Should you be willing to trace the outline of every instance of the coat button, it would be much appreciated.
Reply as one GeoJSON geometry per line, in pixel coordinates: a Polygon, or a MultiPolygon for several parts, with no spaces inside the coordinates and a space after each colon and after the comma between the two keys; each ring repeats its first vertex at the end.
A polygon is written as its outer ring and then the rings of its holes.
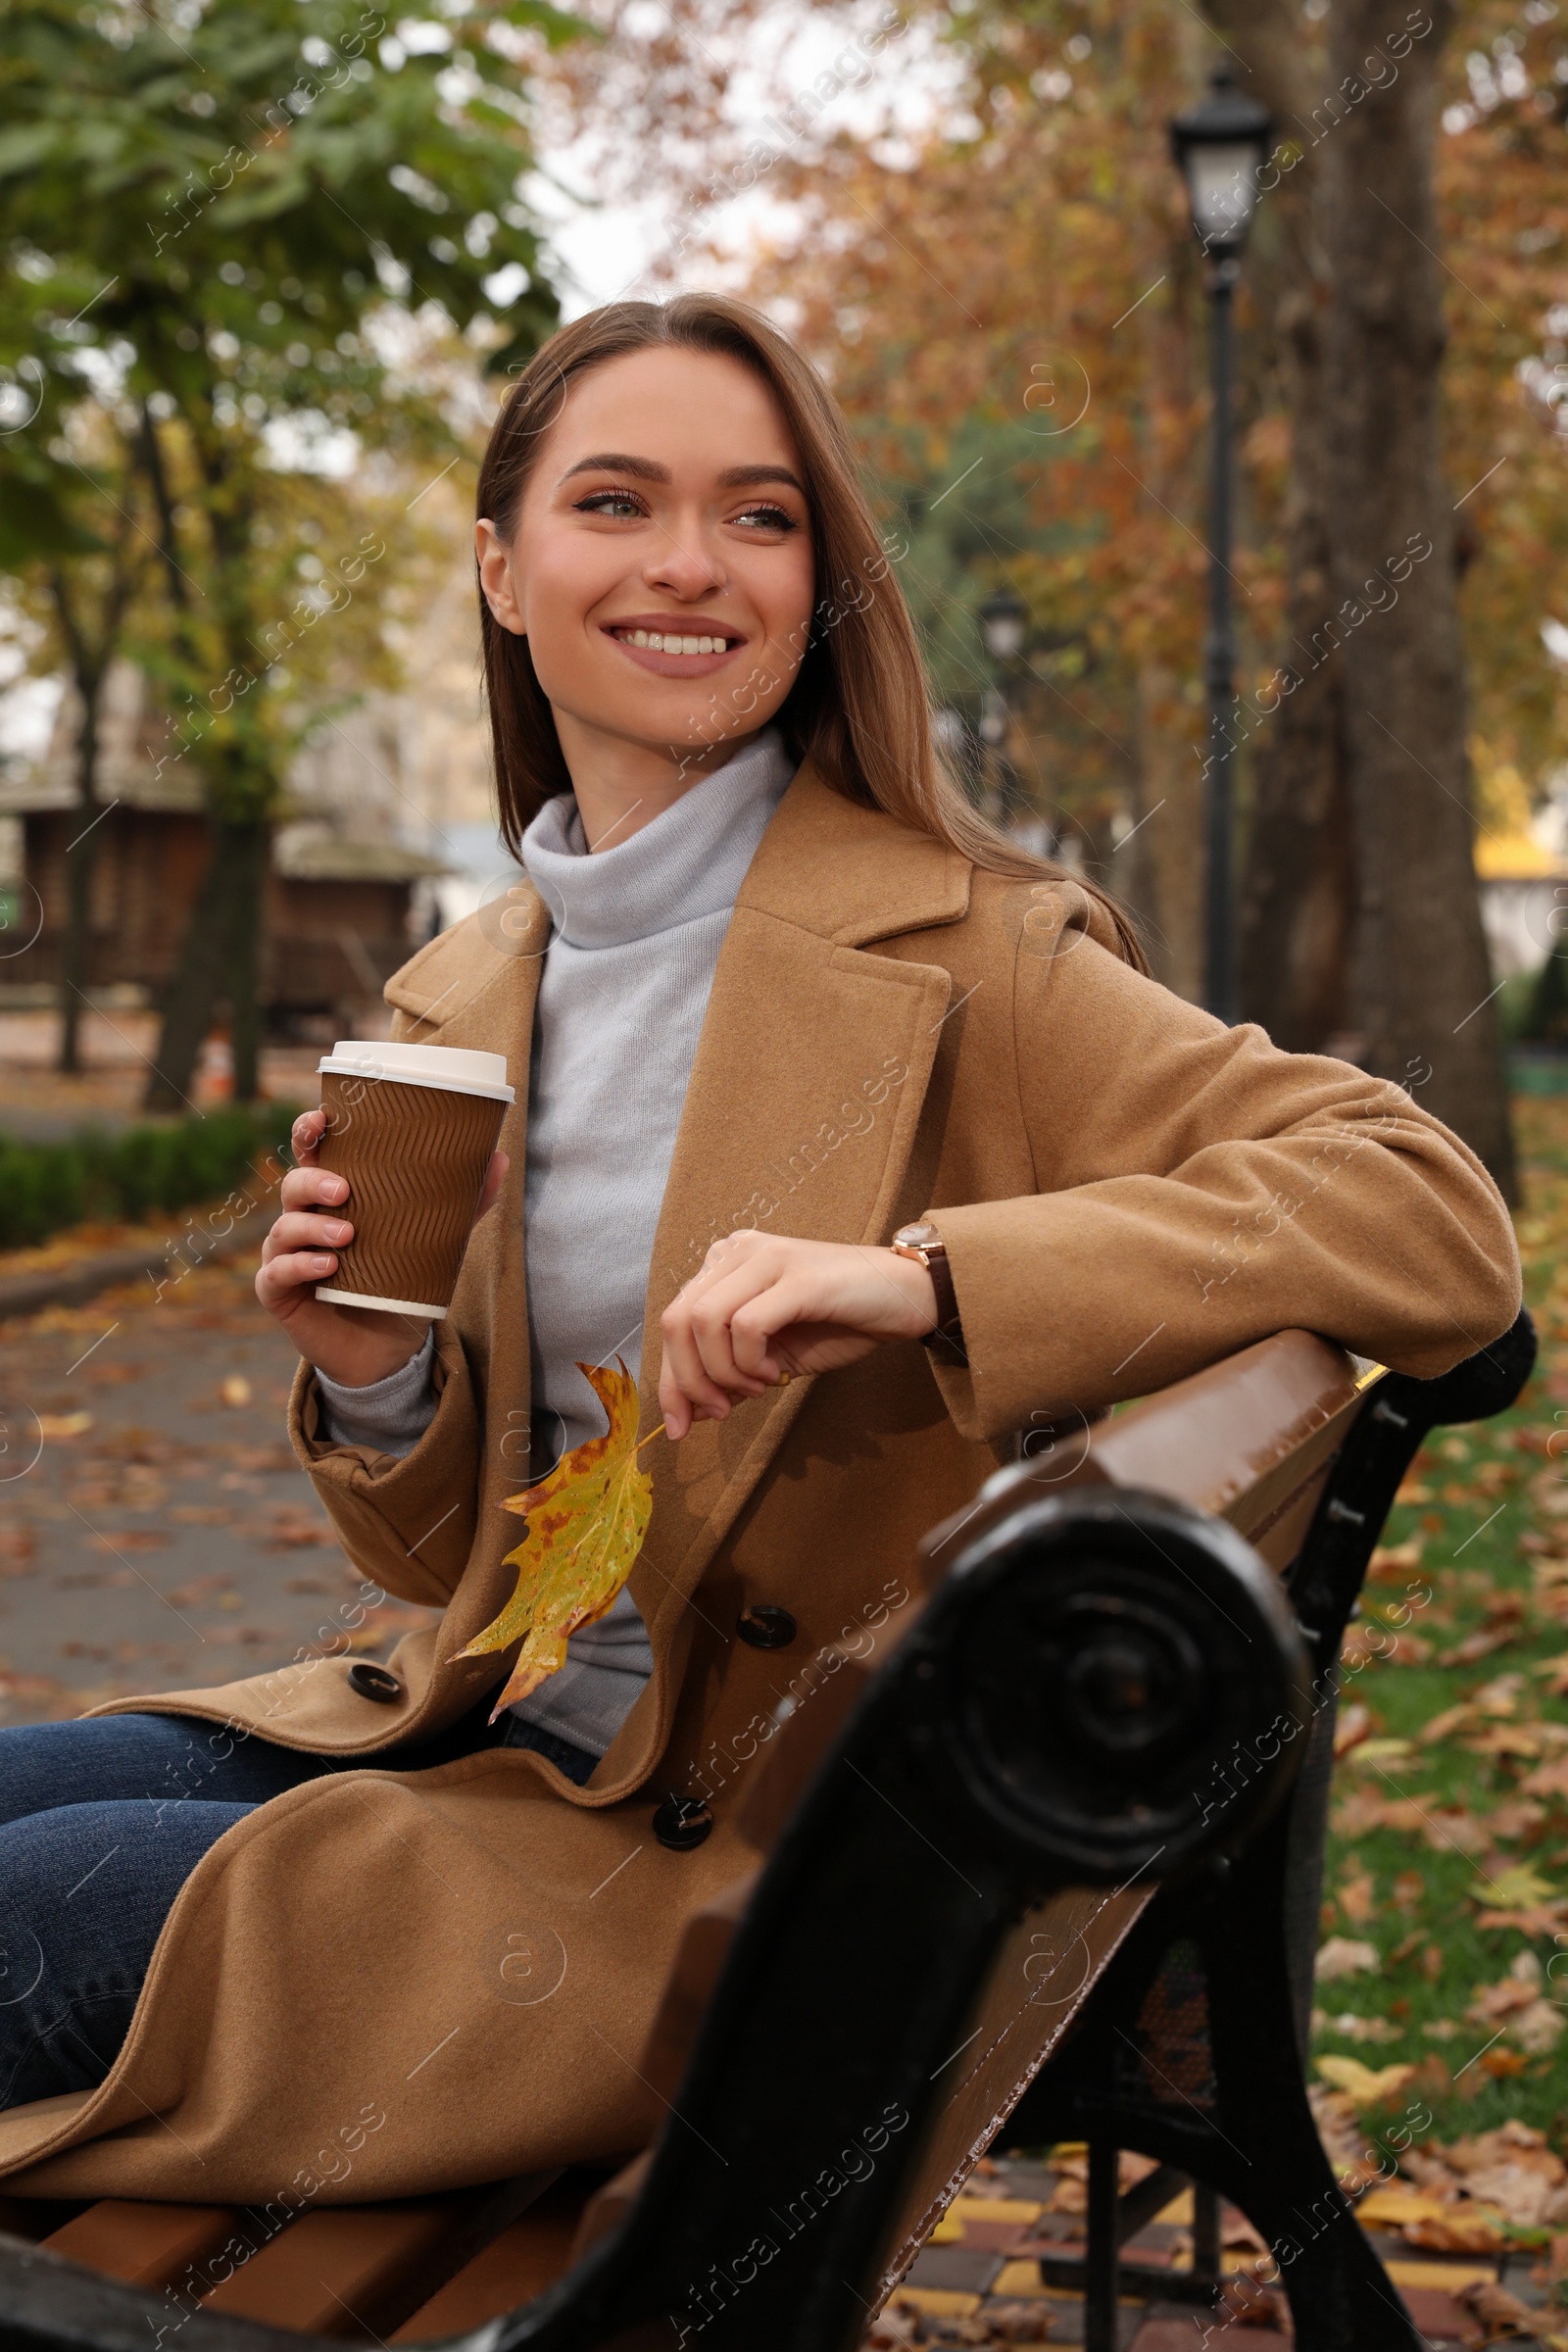
{"type": "Polygon", "coordinates": [[[672,1790],[654,1813],[651,1826],[658,1841],[671,1850],[680,1851],[692,1850],[706,1840],[713,1827],[713,1818],[710,1807],[702,1799],[682,1796],[672,1790]]]}
{"type": "Polygon", "coordinates": [[[792,1642],[796,1637],[798,1629],[795,1617],[784,1608],[769,1604],[753,1604],[742,1611],[737,1623],[737,1632],[741,1640],[751,1646],[765,1650],[780,1648],[792,1642]]]}
{"type": "Polygon", "coordinates": [[[403,1688],[398,1678],[384,1667],[361,1660],[351,1667],[347,1679],[350,1687],[359,1694],[377,1703],[387,1704],[395,1702],[403,1696],[403,1688]]]}

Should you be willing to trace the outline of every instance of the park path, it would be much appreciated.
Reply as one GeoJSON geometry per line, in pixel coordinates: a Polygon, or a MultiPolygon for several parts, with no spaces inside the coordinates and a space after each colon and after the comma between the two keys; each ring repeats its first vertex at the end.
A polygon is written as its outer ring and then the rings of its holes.
{"type": "Polygon", "coordinates": [[[283,1434],[295,1351],[255,1300],[249,1260],[193,1270],[156,1296],[150,1278],[74,1308],[56,1307],[0,1325],[0,1724],[58,1719],[124,1694],[216,1685],[267,1670],[307,1647],[383,1656],[405,1630],[431,1622],[435,1612],[387,1599],[357,1621],[361,1587],[283,1434]]]}

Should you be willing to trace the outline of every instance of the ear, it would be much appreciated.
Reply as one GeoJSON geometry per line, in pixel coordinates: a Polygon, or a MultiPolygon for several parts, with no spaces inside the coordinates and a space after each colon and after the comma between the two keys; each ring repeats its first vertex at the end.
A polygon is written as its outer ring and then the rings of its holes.
{"type": "Polygon", "coordinates": [[[511,553],[490,519],[480,519],[475,525],[475,544],[481,589],[492,615],[500,626],[518,636],[526,636],[525,624],[517,602],[512,568],[511,553]]]}

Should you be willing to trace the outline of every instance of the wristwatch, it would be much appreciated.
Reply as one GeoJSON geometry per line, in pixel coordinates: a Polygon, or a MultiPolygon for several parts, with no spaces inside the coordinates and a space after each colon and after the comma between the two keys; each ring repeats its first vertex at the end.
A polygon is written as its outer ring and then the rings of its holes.
{"type": "Polygon", "coordinates": [[[930,1274],[936,1295],[937,1320],[932,1329],[922,1336],[921,1344],[946,1361],[966,1365],[968,1361],[947,1249],[938,1229],[928,1221],[905,1225],[896,1233],[890,1245],[895,1253],[920,1262],[930,1274]]]}

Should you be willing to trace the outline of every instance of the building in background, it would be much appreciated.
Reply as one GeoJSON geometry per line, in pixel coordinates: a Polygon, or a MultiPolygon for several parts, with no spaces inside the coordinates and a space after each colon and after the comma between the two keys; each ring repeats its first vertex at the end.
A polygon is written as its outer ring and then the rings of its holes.
{"type": "MultiPolygon", "coordinates": [[[[168,760],[168,729],[138,670],[122,662],[109,675],[103,701],[95,818],[86,819],[77,802],[74,758],[80,707],[70,694],[62,699],[48,750],[29,771],[0,779],[0,820],[9,819],[9,951],[0,966],[0,1005],[37,1006],[58,1002],[67,903],[67,858],[89,821],[95,833],[87,984],[92,999],[127,1006],[153,1003],[171,973],[211,857],[199,776],[192,764],[168,760]]],[[[440,922],[430,891],[447,869],[443,859],[401,839],[382,799],[361,790],[367,758],[346,728],[333,725],[291,780],[292,817],[275,831],[264,909],[263,999],[273,1033],[326,1038],[352,1027],[358,1007],[377,1004],[385,979],[440,922]]]]}

